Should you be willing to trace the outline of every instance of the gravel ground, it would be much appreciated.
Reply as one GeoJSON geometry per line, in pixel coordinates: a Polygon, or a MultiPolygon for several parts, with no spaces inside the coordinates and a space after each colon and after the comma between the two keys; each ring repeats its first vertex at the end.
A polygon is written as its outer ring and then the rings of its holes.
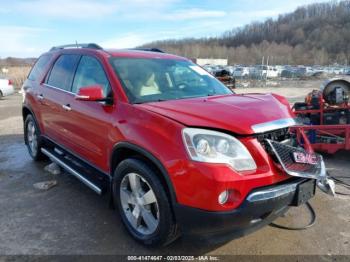
{"type": "MultiPolygon", "coordinates": [[[[301,231],[287,231],[267,226],[259,231],[239,239],[232,239],[228,236],[224,238],[201,239],[181,238],[170,247],[155,249],[147,249],[132,240],[122,225],[115,210],[109,209],[107,197],[99,197],[74,178],[66,174],[55,176],[45,172],[44,168],[49,162],[35,163],[30,159],[23,142],[23,137],[21,113],[21,96],[17,94],[0,101],[0,255],[61,255],[116,254],[132,255],[136,254],[213,255],[350,255],[350,197],[340,196],[333,198],[318,191],[316,197],[310,200],[317,214],[317,224],[310,229],[301,231]],[[59,185],[47,191],[40,191],[34,188],[33,183],[56,179],[59,185]]],[[[338,176],[350,176],[350,154],[346,152],[341,152],[333,156],[325,156],[327,166],[332,174],[338,176]]],[[[308,222],[309,214],[305,206],[291,208],[285,217],[278,219],[278,223],[298,225],[308,222]]],[[[287,96],[291,99],[305,96],[306,90],[314,89],[308,87],[294,90],[283,88],[270,89],[266,88],[257,90],[249,88],[250,91],[268,92],[272,91],[287,96]]]]}

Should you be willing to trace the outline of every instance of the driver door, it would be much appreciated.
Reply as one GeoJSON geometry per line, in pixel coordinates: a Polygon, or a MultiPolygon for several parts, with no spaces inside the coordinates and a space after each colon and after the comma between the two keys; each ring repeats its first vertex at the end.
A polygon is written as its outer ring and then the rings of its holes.
{"type": "MultiPolygon", "coordinates": [[[[71,103],[71,107],[72,109],[69,121],[68,129],[70,146],[78,155],[87,160],[92,164],[105,171],[108,171],[106,164],[109,160],[107,158],[108,154],[106,153],[109,143],[108,144],[109,133],[113,129],[111,116],[114,108],[114,105],[108,105],[103,102],[87,101],[82,101],[74,99],[71,103]]],[[[109,81],[102,65],[96,57],[85,55],[83,55],[79,63],[74,78],[72,88],[72,93],[77,93],[81,87],[84,87],[94,85],[99,85],[103,88],[105,96],[112,96],[112,93],[109,81]]]]}

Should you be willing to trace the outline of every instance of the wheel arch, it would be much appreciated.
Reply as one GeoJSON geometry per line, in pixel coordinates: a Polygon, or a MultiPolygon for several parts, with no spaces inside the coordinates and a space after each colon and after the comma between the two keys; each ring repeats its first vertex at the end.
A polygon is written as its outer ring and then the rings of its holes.
{"type": "MultiPolygon", "coordinates": [[[[38,123],[34,113],[33,112],[29,107],[25,106],[23,106],[22,109],[23,124],[25,124],[26,118],[27,118],[29,114],[30,115],[32,116],[37,126],[38,126],[38,123]]],[[[27,141],[26,136],[24,131],[24,139],[26,145],[27,143],[27,141]]],[[[25,128],[24,126],[24,130],[25,132],[25,128]]]]}
{"type": "Polygon", "coordinates": [[[110,160],[110,164],[111,176],[112,176],[115,169],[120,162],[128,158],[132,157],[147,161],[156,172],[161,182],[165,187],[166,192],[169,197],[172,206],[177,203],[175,191],[167,171],[161,162],[151,153],[147,150],[137,145],[127,142],[118,142],[113,148],[110,160]]]}
{"type": "Polygon", "coordinates": [[[22,108],[22,112],[23,122],[24,122],[29,114],[31,114],[35,120],[36,121],[35,115],[34,114],[27,106],[23,106],[22,108]]]}

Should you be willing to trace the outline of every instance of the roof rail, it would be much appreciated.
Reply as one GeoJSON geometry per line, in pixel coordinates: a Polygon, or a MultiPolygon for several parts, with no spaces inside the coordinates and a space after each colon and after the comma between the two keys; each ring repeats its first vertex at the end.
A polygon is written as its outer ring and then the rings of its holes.
{"type": "Polygon", "coordinates": [[[165,52],[158,48],[131,48],[130,50],[145,51],[150,52],[154,52],[165,53],[165,52]]]}
{"type": "Polygon", "coordinates": [[[87,43],[81,44],[75,43],[77,44],[70,44],[58,46],[55,46],[50,49],[50,51],[59,50],[57,49],[74,48],[84,48],[99,49],[103,49],[102,47],[94,43],[87,43]]]}

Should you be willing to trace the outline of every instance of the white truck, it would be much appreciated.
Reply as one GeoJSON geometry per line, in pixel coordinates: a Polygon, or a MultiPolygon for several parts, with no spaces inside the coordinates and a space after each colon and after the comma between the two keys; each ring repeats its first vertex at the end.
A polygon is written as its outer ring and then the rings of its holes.
{"type": "Polygon", "coordinates": [[[232,75],[235,77],[240,78],[245,78],[249,76],[249,68],[247,67],[236,67],[233,71],[232,75]]]}
{"type": "Polygon", "coordinates": [[[276,67],[264,65],[257,65],[252,71],[252,75],[257,78],[264,78],[262,79],[269,78],[277,78],[278,76],[278,71],[276,67]]]}

